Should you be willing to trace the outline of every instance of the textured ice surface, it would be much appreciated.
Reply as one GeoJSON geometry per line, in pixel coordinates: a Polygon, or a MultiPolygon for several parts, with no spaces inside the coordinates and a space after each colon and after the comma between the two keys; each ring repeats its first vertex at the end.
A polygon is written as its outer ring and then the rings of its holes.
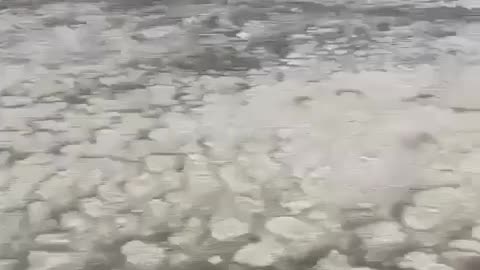
{"type": "Polygon", "coordinates": [[[478,269],[480,256],[478,163],[480,97],[478,93],[479,27],[475,21],[476,3],[469,1],[407,1],[377,0],[353,1],[197,1],[106,1],[102,2],[0,1],[0,212],[0,269],[16,270],[25,269],[180,269],[365,270],[369,269],[462,270],[478,269]]]}

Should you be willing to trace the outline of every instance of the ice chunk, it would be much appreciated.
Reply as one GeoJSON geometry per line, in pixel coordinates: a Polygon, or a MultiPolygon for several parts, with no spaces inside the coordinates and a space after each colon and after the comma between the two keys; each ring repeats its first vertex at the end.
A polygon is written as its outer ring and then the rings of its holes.
{"type": "Polygon", "coordinates": [[[213,256],[209,258],[208,261],[209,262],[212,264],[217,265],[215,264],[219,264],[224,261],[222,259],[220,256],[213,256]]]}
{"type": "Polygon", "coordinates": [[[154,175],[152,176],[159,178],[156,180],[160,182],[160,186],[159,190],[163,193],[171,192],[183,188],[184,184],[184,176],[183,172],[175,170],[171,170],[165,172],[160,175],[154,175]]]}
{"type": "Polygon", "coordinates": [[[128,197],[122,189],[119,183],[114,182],[110,181],[99,186],[97,189],[98,198],[99,198],[105,203],[105,207],[109,209],[114,212],[117,212],[128,209],[129,206],[128,201],[128,197]]]}
{"type": "Polygon", "coordinates": [[[33,134],[23,135],[17,136],[13,141],[13,146],[14,150],[23,153],[32,153],[47,152],[54,147],[55,147],[56,143],[54,135],[48,132],[37,132],[33,134]]]}
{"type": "Polygon", "coordinates": [[[210,226],[212,237],[220,241],[224,241],[233,238],[243,235],[249,232],[249,227],[247,223],[244,223],[234,218],[228,218],[218,221],[214,221],[210,226]]]}
{"type": "Polygon", "coordinates": [[[211,201],[216,199],[215,193],[220,191],[221,186],[219,180],[212,170],[206,157],[201,155],[191,155],[187,158],[184,170],[185,170],[186,175],[188,183],[188,191],[195,205],[203,206],[207,206],[211,207],[215,201],[211,201]]]}
{"type": "Polygon", "coordinates": [[[219,169],[219,174],[222,179],[228,184],[232,192],[239,194],[254,194],[259,193],[260,189],[259,185],[254,183],[250,181],[241,168],[232,164],[226,164],[219,169]]]}
{"type": "Polygon", "coordinates": [[[167,106],[175,104],[177,101],[174,100],[174,96],[176,92],[176,90],[174,86],[168,85],[155,85],[148,88],[148,89],[150,96],[150,104],[154,105],[155,106],[167,106]]]}
{"type": "Polygon", "coordinates": [[[187,114],[179,112],[172,112],[165,114],[161,120],[161,122],[165,124],[170,129],[175,132],[176,136],[179,137],[180,141],[184,142],[188,141],[196,136],[198,124],[196,117],[192,114],[187,114]]]}
{"type": "MultiPolygon", "coordinates": [[[[454,269],[462,269],[468,262],[477,261],[480,259],[480,255],[479,254],[475,252],[463,251],[459,251],[453,250],[455,251],[446,251],[442,253],[441,254],[442,261],[449,265],[454,269]]],[[[472,268],[475,269],[476,267],[472,268]]]]}
{"type": "Polygon", "coordinates": [[[121,113],[121,122],[111,126],[120,134],[122,135],[133,136],[137,136],[140,132],[145,131],[151,129],[155,122],[154,119],[144,117],[137,113],[121,113]]]}
{"type": "Polygon", "coordinates": [[[455,269],[447,265],[443,264],[435,263],[436,264],[432,264],[426,267],[425,270],[453,270],[455,269]]]}
{"type": "Polygon", "coordinates": [[[15,236],[19,235],[25,229],[25,215],[20,212],[13,212],[1,213],[0,211],[0,218],[1,222],[0,224],[0,228],[2,232],[0,235],[0,244],[6,243],[10,243],[15,236]]]}
{"type": "Polygon", "coordinates": [[[427,187],[449,186],[453,186],[458,185],[462,182],[462,175],[457,172],[455,168],[445,168],[441,169],[433,168],[426,168],[422,170],[421,176],[424,180],[422,184],[427,187]]]}
{"type": "Polygon", "coordinates": [[[97,131],[96,138],[96,143],[90,147],[91,148],[87,151],[88,155],[97,156],[116,156],[123,151],[121,150],[126,147],[127,139],[124,135],[120,134],[118,131],[111,129],[104,129],[97,131]]]}
{"type": "Polygon", "coordinates": [[[54,155],[46,153],[34,153],[25,159],[18,162],[22,163],[20,164],[35,165],[49,165],[54,159],[54,155]]]}
{"type": "Polygon", "coordinates": [[[271,159],[268,155],[262,154],[253,154],[251,155],[247,155],[239,157],[243,164],[243,168],[248,176],[254,179],[258,182],[261,183],[278,176],[281,168],[280,164],[271,159]]]}
{"type": "Polygon", "coordinates": [[[233,260],[238,263],[248,265],[254,267],[265,267],[270,266],[279,260],[285,253],[284,246],[272,239],[265,239],[257,243],[248,244],[241,249],[235,253],[233,260]]]}
{"type": "Polygon", "coordinates": [[[149,138],[153,140],[158,143],[158,145],[155,150],[156,151],[161,150],[164,152],[174,152],[178,149],[179,145],[178,140],[175,138],[175,134],[168,128],[159,128],[152,130],[149,134],[149,138]]]}
{"type": "Polygon", "coordinates": [[[420,207],[408,206],[404,208],[402,218],[405,225],[413,229],[418,230],[427,230],[431,229],[440,224],[441,224],[442,220],[441,212],[438,209],[425,207],[420,207]]]}
{"type": "Polygon", "coordinates": [[[463,172],[469,173],[480,174],[480,169],[478,165],[479,163],[480,165],[480,152],[474,152],[470,154],[467,157],[461,161],[459,165],[459,169],[463,172]]]}
{"type": "Polygon", "coordinates": [[[6,198],[9,206],[14,207],[19,207],[23,206],[30,197],[35,188],[37,184],[46,179],[53,173],[53,168],[48,166],[38,165],[24,165],[17,164],[11,169],[11,174],[14,180],[10,186],[6,198]]]}
{"type": "Polygon", "coordinates": [[[39,248],[58,247],[68,248],[71,244],[70,234],[66,233],[51,233],[49,234],[41,234],[37,236],[34,240],[35,245],[39,248]]]}
{"type": "Polygon", "coordinates": [[[132,203],[138,203],[145,202],[149,200],[154,197],[157,193],[157,188],[159,187],[158,183],[151,175],[147,174],[142,175],[137,177],[127,182],[124,187],[125,191],[132,203]]]}
{"type": "Polygon", "coordinates": [[[9,65],[5,64],[0,70],[0,74],[2,74],[2,77],[5,78],[1,83],[0,86],[0,91],[2,91],[7,90],[7,89],[21,81],[25,77],[26,67],[24,64],[14,65],[9,65]]]}
{"type": "Polygon", "coordinates": [[[28,256],[29,266],[28,270],[61,270],[80,269],[84,265],[86,258],[85,254],[81,253],[69,252],[58,252],[36,251],[31,251],[28,256]]]}
{"type": "Polygon", "coordinates": [[[35,232],[40,232],[49,230],[55,227],[57,223],[55,220],[51,219],[52,215],[52,210],[47,202],[38,201],[30,203],[27,207],[27,212],[30,228],[35,232]]]}
{"type": "Polygon", "coordinates": [[[180,220],[183,215],[185,217],[192,209],[193,205],[191,200],[189,197],[187,192],[183,191],[178,191],[174,192],[166,193],[165,198],[166,202],[170,203],[172,205],[173,211],[176,215],[171,218],[170,222],[174,227],[179,226],[183,226],[184,222],[180,220]]]}
{"type": "Polygon", "coordinates": [[[67,126],[66,130],[59,132],[57,137],[60,142],[67,144],[78,144],[87,141],[90,137],[90,133],[88,129],[82,127],[68,126],[67,126]]]}
{"type": "Polygon", "coordinates": [[[238,211],[239,217],[241,217],[245,220],[252,220],[256,214],[265,212],[265,206],[263,201],[259,199],[256,200],[246,196],[235,196],[233,199],[235,206],[238,211]]]}
{"type": "Polygon", "coordinates": [[[165,250],[153,244],[147,244],[143,242],[134,240],[136,241],[131,241],[122,246],[121,251],[126,257],[127,263],[139,269],[146,270],[152,269],[156,269],[162,264],[163,264],[166,258],[165,250]]]}
{"type": "Polygon", "coordinates": [[[184,230],[173,235],[168,238],[168,242],[174,245],[192,247],[196,245],[199,239],[204,232],[204,225],[201,219],[191,217],[188,221],[184,230]]]}
{"type": "Polygon", "coordinates": [[[238,33],[237,32],[236,36],[241,39],[246,40],[248,40],[249,39],[251,35],[245,32],[242,31],[238,33]]]}
{"type": "Polygon", "coordinates": [[[62,93],[66,91],[68,86],[66,85],[62,82],[56,79],[54,75],[49,75],[45,76],[41,76],[33,82],[35,87],[34,90],[30,92],[31,96],[34,98],[52,96],[56,94],[62,93]]]}
{"type": "Polygon", "coordinates": [[[140,139],[142,140],[133,140],[129,142],[128,150],[131,155],[136,159],[143,158],[149,155],[155,153],[168,152],[170,151],[165,151],[157,142],[150,140],[144,139],[140,139]]]}
{"type": "Polygon", "coordinates": [[[159,26],[151,28],[146,29],[142,31],[141,32],[141,33],[145,38],[150,39],[155,39],[167,37],[170,34],[176,31],[178,31],[178,27],[176,26],[170,26],[166,25],[168,26],[159,26]]]}
{"type": "Polygon", "coordinates": [[[312,269],[315,270],[349,270],[354,269],[349,265],[347,256],[340,254],[337,250],[333,250],[331,251],[330,251],[327,257],[320,259],[317,263],[312,269]]]}
{"type": "Polygon", "coordinates": [[[61,175],[57,175],[43,182],[35,193],[37,195],[42,199],[48,202],[51,207],[55,209],[62,209],[69,208],[73,203],[77,199],[73,191],[74,182],[72,178],[61,175]]]}
{"type": "Polygon", "coordinates": [[[13,270],[18,269],[17,265],[19,264],[18,260],[12,259],[0,259],[0,270],[13,270]]]}
{"type": "Polygon", "coordinates": [[[422,207],[432,209],[438,213],[434,213],[438,218],[440,220],[435,222],[442,224],[456,225],[460,229],[462,222],[469,220],[474,213],[476,213],[478,206],[474,198],[477,196],[471,188],[467,187],[454,188],[446,187],[441,187],[417,192],[413,197],[413,203],[418,207],[422,207]]]}
{"type": "Polygon", "coordinates": [[[356,234],[361,238],[367,250],[366,259],[370,261],[380,261],[384,260],[386,255],[387,257],[390,252],[402,247],[405,243],[407,236],[401,229],[400,225],[394,222],[384,221],[374,223],[372,224],[366,225],[355,230],[356,234]]]}
{"type": "Polygon", "coordinates": [[[121,215],[116,215],[114,218],[114,223],[118,232],[120,236],[125,238],[132,237],[139,235],[140,231],[141,221],[139,216],[132,214],[123,214],[121,215]]]}
{"type": "Polygon", "coordinates": [[[171,254],[170,253],[168,257],[169,265],[173,267],[177,267],[189,261],[190,257],[183,253],[179,252],[171,254]]]}
{"type": "Polygon", "coordinates": [[[149,200],[153,198],[164,194],[180,188],[182,184],[181,174],[174,171],[165,171],[164,173],[158,174],[150,174],[146,173],[132,179],[128,180],[124,187],[126,193],[129,197],[130,203],[136,206],[139,206],[145,203],[149,200]]]}
{"type": "Polygon", "coordinates": [[[81,52],[83,49],[85,45],[82,45],[81,38],[78,31],[74,29],[72,29],[66,26],[58,26],[53,29],[56,38],[59,42],[58,45],[62,47],[59,47],[68,51],[77,52],[81,52]]]}
{"type": "Polygon", "coordinates": [[[448,247],[453,249],[460,250],[476,252],[480,254],[480,242],[474,240],[458,239],[459,240],[454,240],[448,243],[448,247]]]}
{"type": "MultiPolygon", "coordinates": [[[[1,151],[0,154],[0,165],[1,167],[5,167],[8,163],[10,158],[11,158],[11,154],[9,152],[5,151],[1,151]]],[[[0,188],[5,183],[4,180],[4,175],[3,177],[4,172],[1,172],[0,175],[0,188]]],[[[0,146],[2,143],[0,138],[0,140],[0,146]]]]}
{"type": "Polygon", "coordinates": [[[403,243],[406,239],[406,234],[401,231],[401,226],[394,222],[383,221],[364,226],[357,229],[355,231],[359,237],[363,239],[365,244],[370,247],[396,245],[394,244],[403,243]]]}
{"type": "Polygon", "coordinates": [[[213,92],[223,94],[234,94],[240,91],[248,88],[249,84],[248,82],[240,78],[232,77],[218,77],[216,78],[204,76],[200,80],[200,84],[203,90],[207,92],[213,92]]]}
{"type": "Polygon", "coordinates": [[[468,9],[478,9],[480,8],[480,4],[476,1],[474,0],[458,0],[457,5],[468,9]]]}
{"type": "Polygon", "coordinates": [[[478,225],[472,228],[472,237],[477,240],[480,240],[480,226],[478,225]]]}
{"type": "Polygon", "coordinates": [[[235,139],[230,136],[226,136],[222,138],[214,138],[213,141],[207,141],[206,144],[209,148],[209,157],[216,162],[220,163],[224,163],[229,161],[234,160],[237,154],[236,145],[235,139]]]}
{"type": "Polygon", "coordinates": [[[430,254],[422,252],[414,251],[415,252],[410,252],[408,253],[399,261],[398,266],[403,269],[409,269],[420,270],[429,269],[429,267],[436,264],[439,257],[435,254],[430,254]]]}
{"type": "Polygon", "coordinates": [[[88,230],[93,226],[93,222],[90,217],[82,213],[78,212],[68,212],[63,214],[62,214],[60,218],[60,224],[62,228],[62,229],[69,230],[80,233],[86,232],[88,230]]]}
{"type": "Polygon", "coordinates": [[[178,163],[178,157],[175,155],[150,155],[145,158],[146,165],[149,172],[154,173],[161,173],[166,171],[169,170],[175,169],[178,163]]]}
{"type": "Polygon", "coordinates": [[[444,208],[449,206],[455,203],[462,195],[458,189],[447,187],[439,187],[441,188],[432,189],[419,192],[414,195],[413,200],[414,204],[418,206],[430,207],[435,208],[444,208]]]}
{"type": "Polygon", "coordinates": [[[18,96],[4,96],[0,99],[0,103],[5,107],[18,107],[27,105],[31,103],[32,103],[32,99],[30,97],[18,96]]]}
{"type": "MultiPolygon", "coordinates": [[[[104,244],[111,245],[121,238],[120,229],[122,225],[117,223],[116,217],[113,213],[109,215],[96,219],[96,223],[95,230],[92,230],[93,233],[91,242],[99,244],[104,244]]],[[[135,222],[131,225],[137,225],[135,222]]],[[[131,235],[127,236],[131,238],[131,235]]]]}
{"type": "Polygon", "coordinates": [[[143,88],[144,85],[133,82],[132,84],[132,80],[130,80],[114,86],[114,87],[123,88],[129,88],[133,86],[136,89],[127,91],[123,93],[115,95],[115,99],[116,103],[112,110],[120,112],[130,112],[147,111],[149,102],[149,97],[147,89],[139,89],[137,88],[143,88]]]}
{"type": "Polygon", "coordinates": [[[141,219],[142,224],[141,225],[144,230],[144,233],[148,234],[152,233],[157,230],[161,229],[162,226],[168,226],[168,222],[171,214],[171,204],[159,199],[155,199],[148,202],[144,209],[142,214],[141,219]]]}
{"type": "Polygon", "coordinates": [[[301,212],[310,208],[313,206],[313,203],[307,200],[296,200],[294,201],[286,202],[282,203],[282,207],[289,209],[290,213],[294,215],[300,214],[301,212]]]}
{"type": "Polygon", "coordinates": [[[28,107],[22,107],[18,108],[3,108],[0,114],[0,118],[2,121],[0,125],[0,130],[28,130],[28,120],[32,118],[31,113],[32,115],[32,110],[28,107]]]}
{"type": "Polygon", "coordinates": [[[65,109],[67,108],[68,104],[64,102],[50,102],[48,103],[35,103],[30,107],[28,109],[28,118],[33,119],[51,119],[60,118],[64,112],[65,109]]]}
{"type": "Polygon", "coordinates": [[[79,203],[79,207],[80,211],[86,214],[91,217],[96,218],[103,217],[109,214],[109,213],[105,206],[103,202],[97,198],[93,197],[91,198],[85,198],[80,200],[79,203]]]}
{"type": "Polygon", "coordinates": [[[284,217],[277,217],[270,220],[264,226],[271,232],[279,236],[292,240],[313,240],[319,237],[323,233],[312,225],[302,221],[293,217],[286,216],[284,217]]]}
{"type": "Polygon", "coordinates": [[[76,196],[81,197],[85,197],[92,196],[96,193],[97,187],[104,179],[105,177],[104,173],[100,169],[96,169],[83,173],[80,177],[80,172],[71,170],[67,172],[72,173],[72,177],[76,176],[81,179],[76,179],[74,186],[76,196]]]}

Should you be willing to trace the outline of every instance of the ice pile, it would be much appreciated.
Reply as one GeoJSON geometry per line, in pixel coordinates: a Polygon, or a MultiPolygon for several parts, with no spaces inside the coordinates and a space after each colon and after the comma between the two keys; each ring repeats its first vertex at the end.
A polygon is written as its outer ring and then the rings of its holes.
{"type": "MultiPolygon", "coordinates": [[[[212,266],[289,268],[310,261],[312,269],[378,269],[381,265],[425,270],[444,269],[467,264],[479,256],[478,242],[458,233],[475,224],[480,201],[476,181],[475,129],[466,123],[477,118],[476,112],[463,112],[447,107],[448,103],[416,103],[412,98],[421,94],[409,82],[411,74],[382,72],[382,78],[373,82],[365,78],[377,77],[381,73],[338,74],[323,82],[285,81],[270,85],[255,85],[255,76],[232,80],[203,76],[181,91],[202,99],[201,107],[187,98],[180,107],[171,92],[164,97],[168,102],[149,107],[150,99],[129,99],[124,92],[118,93],[119,99],[108,99],[96,94],[86,95],[87,105],[69,106],[49,112],[57,118],[32,117],[34,136],[39,136],[37,145],[15,144],[15,139],[26,134],[11,127],[2,129],[5,145],[13,147],[14,161],[3,165],[2,183],[4,192],[2,223],[8,228],[2,236],[1,262],[8,267],[25,262],[12,260],[25,253],[30,269],[68,269],[93,265],[109,267],[126,266],[133,269],[186,268],[201,262],[212,266]],[[442,249],[432,258],[427,251],[442,249]],[[109,106],[97,106],[108,101],[109,106]],[[404,250],[415,250],[405,255],[404,250]]],[[[31,103],[20,103],[9,109],[13,113],[30,113],[31,103]]],[[[438,91],[439,99],[449,97],[438,91]]],[[[142,90],[129,92],[137,97],[142,90]]],[[[477,230],[470,231],[475,239],[477,230]]]]}
{"type": "MultiPolygon", "coordinates": [[[[308,75],[300,76],[302,70],[293,68],[251,70],[242,77],[199,75],[178,71],[163,72],[156,61],[162,53],[155,42],[179,35],[181,43],[191,37],[177,26],[148,26],[164,18],[146,13],[147,21],[127,23],[123,14],[108,15],[86,3],[70,6],[88,8],[90,25],[71,21],[64,6],[48,6],[53,9],[25,18],[9,31],[23,31],[36,46],[22,41],[11,54],[18,57],[34,49],[36,66],[4,65],[0,100],[0,269],[40,269],[45,270],[88,269],[270,269],[367,270],[391,268],[425,270],[474,269],[480,258],[480,234],[478,212],[480,205],[478,174],[480,135],[479,123],[478,67],[458,69],[457,79],[436,80],[451,71],[450,62],[437,69],[431,66],[420,66],[410,70],[391,67],[387,70],[329,73],[340,66],[309,62],[308,75]],[[38,20],[45,24],[71,24],[76,26],[56,26],[45,32],[34,25],[38,20]],[[77,63],[78,58],[87,57],[86,62],[77,63]],[[66,62],[55,72],[51,68],[66,62]]],[[[312,50],[310,43],[289,54],[291,65],[300,52],[312,50]]],[[[181,53],[189,48],[177,47],[178,39],[166,44],[181,53]]],[[[452,38],[442,41],[456,47],[464,39],[452,38]]],[[[253,22],[242,30],[253,30],[265,31],[253,22]]],[[[336,56],[344,54],[341,48],[329,45],[336,56]]],[[[465,51],[476,52],[473,40],[465,51]]]]}

